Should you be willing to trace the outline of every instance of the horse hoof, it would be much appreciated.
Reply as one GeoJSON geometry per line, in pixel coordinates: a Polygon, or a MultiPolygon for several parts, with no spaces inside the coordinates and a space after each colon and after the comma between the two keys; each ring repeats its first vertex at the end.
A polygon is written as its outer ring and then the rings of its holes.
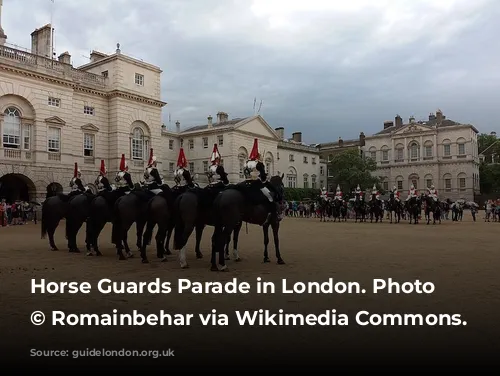
{"type": "Polygon", "coordinates": [[[188,269],[189,267],[190,266],[186,263],[187,264],[181,264],[181,269],[188,269]]]}
{"type": "Polygon", "coordinates": [[[161,262],[167,262],[167,258],[165,255],[161,260],[161,262]]]}
{"type": "Polygon", "coordinates": [[[218,271],[218,269],[217,265],[212,265],[210,269],[212,271],[218,271]]]}
{"type": "Polygon", "coordinates": [[[270,259],[266,257],[263,259],[264,264],[265,263],[269,263],[270,261],[270,259]]]}
{"type": "Polygon", "coordinates": [[[81,251],[77,248],[73,249],[70,249],[69,252],[72,253],[81,253],[81,251]]]}
{"type": "Polygon", "coordinates": [[[230,270],[228,268],[227,265],[218,265],[218,271],[221,272],[226,272],[230,270]]]}
{"type": "Polygon", "coordinates": [[[158,253],[157,256],[158,259],[163,259],[164,258],[164,254],[160,253],[158,253]]]}
{"type": "Polygon", "coordinates": [[[129,258],[133,258],[134,256],[131,252],[129,253],[127,253],[126,257],[129,258]]]}
{"type": "Polygon", "coordinates": [[[52,247],[51,246],[50,251],[57,251],[60,250],[56,247],[52,247]]]}
{"type": "Polygon", "coordinates": [[[144,264],[150,263],[149,262],[149,260],[147,259],[143,259],[140,261],[144,264]]]}
{"type": "Polygon", "coordinates": [[[283,259],[278,259],[277,264],[280,265],[285,265],[285,263],[283,259]]]}
{"type": "Polygon", "coordinates": [[[168,255],[172,255],[171,251],[170,250],[166,250],[165,254],[168,255]]]}
{"type": "Polygon", "coordinates": [[[203,258],[203,254],[200,252],[196,254],[196,258],[198,259],[202,259],[203,258]]]}
{"type": "Polygon", "coordinates": [[[242,261],[241,258],[237,257],[239,258],[237,258],[233,261],[237,262],[241,262],[242,261]]]}
{"type": "Polygon", "coordinates": [[[86,254],[86,256],[93,256],[94,255],[92,251],[88,251],[86,254]]]}
{"type": "Polygon", "coordinates": [[[95,254],[95,256],[99,256],[97,257],[102,256],[102,253],[100,251],[96,251],[95,254]]]}

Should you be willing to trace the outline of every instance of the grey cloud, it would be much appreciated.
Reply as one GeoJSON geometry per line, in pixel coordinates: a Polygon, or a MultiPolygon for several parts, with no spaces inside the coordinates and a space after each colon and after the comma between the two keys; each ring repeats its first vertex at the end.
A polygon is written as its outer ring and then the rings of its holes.
{"type": "MultiPolygon", "coordinates": [[[[263,100],[262,114],[272,126],[285,126],[287,133],[302,131],[307,142],[356,137],[360,131],[371,133],[378,131],[383,121],[396,116],[424,118],[439,107],[453,120],[473,123],[483,131],[499,130],[495,120],[500,80],[497,65],[499,54],[496,38],[500,31],[500,1],[448,1],[452,6],[440,8],[430,1],[386,1],[386,7],[373,6],[359,10],[307,12],[257,17],[252,10],[253,1],[207,0],[144,0],[140,2],[126,0],[86,1],[55,1],[54,21],[58,54],[68,49],[76,64],[83,64],[91,49],[112,53],[118,41],[124,53],[160,66],[163,70],[162,85],[163,99],[170,104],[164,109],[164,120],[180,120],[183,126],[200,124],[220,110],[228,112],[233,118],[253,114],[253,99],[263,100]]],[[[10,42],[27,46],[32,29],[50,21],[50,0],[5,0],[2,24],[10,42]],[[21,24],[15,15],[26,14],[21,24]],[[23,12],[31,8],[36,12],[23,12]]]]}

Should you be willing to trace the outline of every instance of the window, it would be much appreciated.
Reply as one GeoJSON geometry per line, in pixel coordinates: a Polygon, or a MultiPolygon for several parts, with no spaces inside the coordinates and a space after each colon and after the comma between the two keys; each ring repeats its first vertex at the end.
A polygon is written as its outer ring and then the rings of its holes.
{"type": "Polygon", "coordinates": [[[312,164],[316,164],[316,157],[312,157],[311,160],[312,160],[312,164]]]}
{"type": "Polygon", "coordinates": [[[24,125],[23,130],[23,140],[24,146],[23,146],[25,150],[29,150],[30,148],[31,130],[31,125],[24,125]]]}
{"type": "Polygon", "coordinates": [[[389,159],[389,154],[388,150],[382,150],[382,160],[384,161],[388,161],[389,159]]]}
{"type": "Polygon", "coordinates": [[[464,155],[466,154],[465,149],[465,144],[463,143],[459,143],[458,146],[458,155],[464,155]]]}
{"type": "Polygon", "coordinates": [[[461,177],[460,179],[459,177],[459,187],[461,190],[465,190],[466,188],[466,178],[461,177]]]}
{"type": "Polygon", "coordinates": [[[208,172],[208,161],[203,161],[203,170],[204,172],[208,172]]]}
{"type": "Polygon", "coordinates": [[[402,190],[403,188],[403,182],[402,180],[398,180],[397,183],[397,188],[398,190],[402,190]]]}
{"type": "Polygon", "coordinates": [[[324,166],[320,166],[320,175],[324,175],[324,166]]]}
{"type": "Polygon", "coordinates": [[[389,185],[388,181],[384,181],[383,184],[383,190],[387,192],[389,189],[389,185]]]}
{"type": "Polygon", "coordinates": [[[174,146],[174,140],[169,140],[169,150],[173,150],[174,146]]]}
{"type": "Polygon", "coordinates": [[[245,159],[247,158],[243,157],[240,157],[239,162],[239,171],[240,179],[244,179],[244,172],[245,159]]]}
{"type": "Polygon", "coordinates": [[[208,148],[208,137],[204,137],[203,140],[203,146],[204,148],[208,148]]]}
{"type": "Polygon", "coordinates": [[[84,134],[84,156],[87,157],[94,157],[94,146],[95,136],[92,134],[84,134]]]}
{"type": "Polygon", "coordinates": [[[4,148],[10,148],[21,149],[21,119],[20,113],[15,107],[10,107],[5,110],[4,115],[3,138],[2,136],[3,143],[4,148]]]}
{"type": "Polygon", "coordinates": [[[431,187],[432,183],[432,179],[427,179],[426,182],[426,187],[429,188],[431,187]]]}
{"type": "Polygon", "coordinates": [[[289,156],[289,161],[292,162],[294,161],[294,156],[295,155],[291,154],[289,156]]]}
{"type": "Polygon", "coordinates": [[[48,97],[48,105],[51,106],[56,107],[60,107],[60,102],[61,102],[59,98],[52,97],[48,97]]]}
{"type": "Polygon", "coordinates": [[[102,75],[104,78],[108,78],[108,71],[107,70],[102,72],[102,75]]]}
{"type": "Polygon", "coordinates": [[[189,170],[190,172],[194,172],[194,162],[190,162],[189,165],[189,170]]]}
{"type": "Polygon", "coordinates": [[[308,163],[308,157],[306,156],[303,157],[303,162],[306,163],[308,163]]]}
{"type": "Polygon", "coordinates": [[[144,86],[144,75],[137,73],[135,73],[135,84],[137,85],[144,86]]]}
{"type": "Polygon", "coordinates": [[[132,159],[135,160],[143,160],[144,158],[145,142],[144,133],[141,128],[135,128],[133,132],[132,141],[131,139],[132,145],[132,159]]]}
{"type": "Polygon", "coordinates": [[[376,150],[374,151],[370,151],[370,157],[371,159],[376,161],[376,150]]]}
{"type": "Polygon", "coordinates": [[[451,145],[449,144],[445,144],[444,147],[444,156],[451,156],[451,145]]]}
{"type": "Polygon", "coordinates": [[[291,188],[295,188],[296,186],[296,175],[288,175],[287,177],[288,183],[288,187],[291,188]]]}
{"type": "Polygon", "coordinates": [[[446,178],[444,179],[445,185],[445,190],[447,191],[451,191],[452,185],[452,183],[451,178],[446,178]]]}
{"type": "Polygon", "coordinates": [[[48,150],[49,152],[60,153],[61,129],[59,128],[53,127],[49,127],[48,130],[48,150]]]}
{"type": "Polygon", "coordinates": [[[316,177],[317,176],[313,175],[311,177],[311,188],[315,189],[317,188],[317,184],[316,177]]]}
{"type": "Polygon", "coordinates": [[[170,173],[174,172],[174,164],[175,163],[171,162],[169,164],[169,172],[172,172],[170,173]]]}
{"type": "Polygon", "coordinates": [[[191,139],[188,141],[188,145],[189,149],[194,149],[194,141],[195,140],[191,139]]]}
{"type": "Polygon", "coordinates": [[[182,149],[184,145],[184,141],[182,138],[180,141],[180,146],[182,149]]]}
{"type": "Polygon", "coordinates": [[[86,106],[84,106],[84,114],[91,115],[95,115],[95,111],[94,107],[86,106]]]}
{"type": "Polygon", "coordinates": [[[217,135],[217,140],[218,146],[223,146],[224,140],[223,135],[219,135],[218,137],[217,135]]]}
{"type": "Polygon", "coordinates": [[[396,148],[396,156],[395,160],[398,161],[403,161],[404,159],[404,150],[402,146],[400,146],[396,148]]]}
{"type": "Polygon", "coordinates": [[[303,176],[303,182],[304,188],[309,188],[309,181],[308,176],[309,175],[305,174],[303,176]]]}
{"type": "Polygon", "coordinates": [[[431,158],[433,155],[432,145],[426,145],[425,148],[425,157],[427,158],[431,158]]]}
{"type": "Polygon", "coordinates": [[[416,179],[412,179],[411,181],[415,189],[418,189],[418,180],[416,179]]]}
{"type": "Polygon", "coordinates": [[[414,160],[419,159],[420,155],[420,151],[419,146],[416,142],[414,142],[410,144],[410,156],[411,160],[414,160]]]}

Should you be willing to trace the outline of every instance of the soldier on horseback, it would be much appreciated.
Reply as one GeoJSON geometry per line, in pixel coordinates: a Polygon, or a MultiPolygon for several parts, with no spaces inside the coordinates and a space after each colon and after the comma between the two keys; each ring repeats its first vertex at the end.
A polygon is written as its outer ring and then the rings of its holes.
{"type": "Polygon", "coordinates": [[[99,175],[96,181],[96,185],[99,192],[109,191],[113,190],[111,186],[110,184],[109,186],[109,180],[105,185],[103,180],[104,178],[107,182],[106,174],[107,176],[107,171],[105,165],[105,161],[101,159],[101,164],[100,168],[99,175]]]}
{"type": "Polygon", "coordinates": [[[433,199],[434,201],[438,201],[438,194],[437,190],[436,190],[434,185],[431,185],[431,186],[427,188],[427,195],[433,199]]]}
{"type": "Polygon", "coordinates": [[[129,190],[133,190],[135,187],[131,179],[130,174],[128,171],[128,165],[126,161],[125,154],[122,154],[119,167],[119,170],[115,178],[115,180],[117,187],[120,191],[129,190]]]}
{"type": "Polygon", "coordinates": [[[355,194],[356,196],[359,195],[359,199],[362,200],[363,198],[363,193],[361,189],[359,184],[358,184],[355,190],[355,194]]]}
{"type": "MultiPolygon", "coordinates": [[[[258,187],[265,198],[265,202],[268,209],[268,215],[264,224],[268,224],[270,221],[274,212],[279,216],[280,210],[279,203],[275,202],[271,190],[274,190],[272,185],[268,184],[267,177],[264,164],[260,160],[260,154],[258,150],[258,139],[255,137],[253,147],[248,160],[245,164],[244,169],[244,173],[246,181],[243,183],[252,187],[258,187]]],[[[272,192],[275,194],[278,192],[272,192]]]]}
{"type": "Polygon", "coordinates": [[[372,196],[370,197],[370,201],[372,200],[373,196],[375,196],[375,200],[381,201],[380,200],[380,194],[376,187],[376,186],[374,183],[372,190],[372,196]]]}
{"type": "Polygon", "coordinates": [[[409,192],[406,201],[408,201],[412,198],[416,198],[418,194],[413,184],[413,182],[410,186],[409,192]]]}
{"type": "Polygon", "coordinates": [[[343,201],[343,194],[341,190],[340,185],[337,185],[336,192],[334,199],[335,200],[339,201],[343,201]]]}
{"type": "Polygon", "coordinates": [[[213,151],[210,159],[211,165],[207,173],[209,182],[209,187],[221,187],[229,185],[228,175],[225,171],[223,166],[220,164],[221,156],[218,150],[217,144],[214,144],[213,151]]]}
{"type": "Polygon", "coordinates": [[[328,191],[327,191],[326,187],[323,187],[321,190],[320,196],[323,200],[328,201],[329,199],[328,195],[328,191]]]}
{"type": "Polygon", "coordinates": [[[79,168],[78,169],[78,165],[75,161],[74,173],[74,177],[71,179],[70,184],[71,191],[69,195],[70,197],[88,192],[89,188],[88,187],[84,187],[81,178],[81,172],[79,168]]]}
{"type": "Polygon", "coordinates": [[[392,192],[394,195],[394,199],[398,202],[400,202],[400,194],[396,186],[393,186],[392,192]]]}
{"type": "Polygon", "coordinates": [[[160,193],[158,192],[154,192],[155,190],[159,190],[163,191],[169,187],[163,182],[162,176],[161,177],[157,168],[157,159],[154,153],[153,147],[150,150],[150,154],[148,162],[146,169],[144,173],[144,178],[145,180],[144,185],[146,189],[155,193],[160,193]]]}
{"type": "Polygon", "coordinates": [[[189,170],[188,169],[188,164],[183,148],[180,148],[177,164],[177,169],[174,174],[174,180],[176,184],[175,188],[187,187],[191,188],[198,187],[198,184],[194,183],[193,179],[189,170]]]}

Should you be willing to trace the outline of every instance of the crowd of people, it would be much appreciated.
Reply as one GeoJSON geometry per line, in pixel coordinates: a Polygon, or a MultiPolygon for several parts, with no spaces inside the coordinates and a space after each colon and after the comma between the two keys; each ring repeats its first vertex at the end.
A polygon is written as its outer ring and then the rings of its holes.
{"type": "Polygon", "coordinates": [[[34,220],[34,207],[27,202],[21,201],[15,201],[11,203],[7,202],[6,199],[2,199],[0,203],[0,226],[5,227],[13,225],[23,225],[29,222],[34,220]]]}

